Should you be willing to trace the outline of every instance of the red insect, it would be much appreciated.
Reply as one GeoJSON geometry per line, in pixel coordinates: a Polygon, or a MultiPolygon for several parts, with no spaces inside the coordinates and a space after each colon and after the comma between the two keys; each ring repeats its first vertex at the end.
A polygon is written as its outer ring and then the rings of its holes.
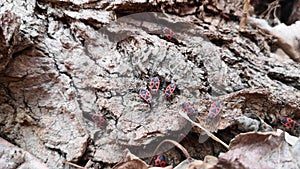
{"type": "Polygon", "coordinates": [[[170,98],[171,96],[174,92],[176,88],[176,85],[172,83],[168,85],[165,91],[165,96],[166,98],[170,98]]]}
{"type": "Polygon", "coordinates": [[[281,123],[288,128],[292,129],[296,129],[294,128],[298,126],[298,125],[296,121],[289,117],[284,117],[282,118],[281,119],[281,123]]]}
{"type": "Polygon", "coordinates": [[[210,108],[209,111],[208,118],[211,119],[212,119],[219,115],[222,110],[222,106],[220,102],[218,101],[216,101],[212,103],[210,108]]]}
{"type": "Polygon", "coordinates": [[[92,117],[93,122],[97,124],[97,126],[98,126],[103,129],[106,128],[106,127],[108,124],[104,117],[100,115],[96,114],[95,113],[92,117]]]}
{"type": "Polygon", "coordinates": [[[141,89],[140,91],[140,95],[144,101],[145,101],[150,104],[152,99],[152,96],[150,92],[149,91],[145,89],[141,89]]]}
{"type": "Polygon", "coordinates": [[[220,12],[220,15],[224,20],[229,21],[229,20],[234,21],[238,21],[241,19],[239,17],[231,13],[222,12],[221,14],[220,12]]]}
{"type": "Polygon", "coordinates": [[[163,30],[163,35],[168,41],[173,42],[178,42],[177,37],[176,39],[176,35],[173,30],[167,27],[163,27],[162,32],[163,30]]]}
{"type": "Polygon", "coordinates": [[[216,101],[212,103],[210,108],[209,111],[208,118],[207,116],[206,123],[207,127],[211,130],[215,130],[219,123],[220,119],[219,113],[220,114],[222,110],[222,106],[220,102],[218,101],[216,101]]]}
{"type": "Polygon", "coordinates": [[[157,92],[159,90],[160,82],[159,78],[157,77],[153,77],[150,82],[150,87],[149,87],[152,92],[157,92]]]}
{"type": "Polygon", "coordinates": [[[187,113],[188,116],[195,116],[199,113],[188,103],[186,102],[182,104],[183,111],[187,113]]]}
{"type": "Polygon", "coordinates": [[[155,158],[154,166],[157,167],[166,167],[167,163],[166,157],[163,155],[158,155],[156,159],[155,158]]]}
{"type": "Polygon", "coordinates": [[[221,13],[221,16],[224,18],[229,20],[230,19],[230,15],[226,13],[221,13]]]}

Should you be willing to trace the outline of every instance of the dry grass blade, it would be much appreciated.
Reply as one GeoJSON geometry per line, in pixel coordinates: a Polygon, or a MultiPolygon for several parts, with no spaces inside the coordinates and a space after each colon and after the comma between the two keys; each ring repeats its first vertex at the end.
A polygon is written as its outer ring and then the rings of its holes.
{"type": "Polygon", "coordinates": [[[70,165],[79,169],[88,169],[85,167],[83,167],[73,163],[66,161],[65,161],[62,163],[70,165]]]}
{"type": "Polygon", "coordinates": [[[162,144],[167,143],[167,142],[173,144],[182,151],[182,152],[186,157],[187,159],[191,157],[190,156],[187,150],[181,145],[177,142],[173,140],[167,139],[166,139],[162,141],[156,148],[152,154],[151,159],[149,163],[150,164],[152,163],[154,156],[162,144]]]}
{"type": "Polygon", "coordinates": [[[280,7],[279,0],[276,0],[274,1],[268,5],[267,9],[260,15],[263,19],[264,15],[266,19],[272,19],[271,14],[271,12],[273,12],[273,16],[274,20],[276,18],[278,19],[276,15],[276,10],[280,7]]]}
{"type": "Polygon", "coordinates": [[[217,137],[214,135],[209,131],[205,128],[203,127],[198,123],[196,123],[189,118],[185,113],[179,112],[180,115],[189,121],[194,125],[198,127],[202,130],[206,132],[206,134],[214,140],[218,142],[228,149],[229,149],[229,146],[217,137]]]}
{"type": "Polygon", "coordinates": [[[240,30],[241,32],[245,32],[246,28],[248,13],[250,4],[250,0],[244,0],[243,13],[243,15],[240,22],[240,30]]]}

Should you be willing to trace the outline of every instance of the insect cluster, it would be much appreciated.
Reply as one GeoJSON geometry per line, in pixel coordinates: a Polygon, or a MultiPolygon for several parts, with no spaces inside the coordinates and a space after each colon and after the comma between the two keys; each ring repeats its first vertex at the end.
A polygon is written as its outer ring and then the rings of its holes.
{"type": "MultiPolygon", "coordinates": [[[[146,89],[141,89],[139,95],[140,93],[140,97],[146,102],[151,105],[152,98],[152,94],[150,93],[157,93],[159,89],[160,85],[160,81],[158,77],[153,77],[150,82],[150,83],[149,87],[150,91],[146,89]]],[[[172,83],[166,87],[166,88],[164,92],[166,99],[169,99],[173,94],[176,88],[176,85],[172,83]]]]}
{"type": "Polygon", "coordinates": [[[296,121],[289,117],[282,117],[280,121],[284,126],[290,129],[294,129],[298,127],[298,123],[296,121]]]}
{"type": "Polygon", "coordinates": [[[165,156],[163,155],[158,155],[155,160],[154,162],[154,166],[157,167],[166,167],[167,165],[167,161],[165,156]]]}
{"type": "MultiPolygon", "coordinates": [[[[218,101],[216,101],[212,103],[210,108],[209,111],[207,119],[207,123],[209,123],[215,119],[217,119],[218,116],[222,110],[222,106],[220,102],[218,101]]],[[[182,108],[185,113],[192,119],[194,120],[195,118],[199,113],[197,111],[190,103],[186,102],[182,104],[182,108]]]]}

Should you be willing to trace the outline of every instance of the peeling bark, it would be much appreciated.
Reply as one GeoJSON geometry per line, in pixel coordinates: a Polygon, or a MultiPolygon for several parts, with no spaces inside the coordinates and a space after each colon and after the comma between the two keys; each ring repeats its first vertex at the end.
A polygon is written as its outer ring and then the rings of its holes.
{"type": "Polygon", "coordinates": [[[1,72],[6,69],[7,64],[11,61],[14,48],[17,42],[17,37],[16,37],[19,31],[20,24],[17,17],[14,13],[9,12],[11,11],[6,11],[3,13],[1,13],[0,24],[0,52],[1,50],[0,57],[0,72],[1,72]]]}
{"type": "MultiPolygon", "coordinates": [[[[208,154],[216,154],[224,150],[221,145],[210,140],[202,144],[197,140],[203,132],[194,128],[178,114],[183,102],[190,102],[199,113],[199,123],[205,127],[210,105],[218,99],[223,105],[221,119],[211,132],[216,131],[227,144],[236,133],[229,131],[235,124],[237,117],[247,113],[254,113],[274,128],[284,128],[277,120],[282,116],[291,116],[299,121],[300,115],[299,73],[300,67],[296,59],[284,58],[284,63],[273,54],[270,44],[273,38],[249,26],[245,32],[240,33],[238,25],[242,14],[242,1],[232,3],[220,1],[179,1],[175,3],[163,1],[101,1],[79,0],[75,1],[57,0],[27,1],[17,0],[13,2],[7,0],[0,7],[1,11],[0,24],[0,125],[0,136],[37,157],[50,168],[65,168],[64,161],[78,162],[91,160],[105,165],[120,162],[123,150],[127,148],[140,157],[148,158],[157,144],[165,138],[180,141],[189,131],[198,138],[183,143],[191,155],[203,158],[208,154]],[[139,95],[140,88],[148,88],[150,79],[155,76],[159,77],[161,83],[158,93],[153,95],[153,101],[151,106],[144,102],[139,95]],[[177,87],[172,98],[166,99],[164,95],[165,87],[171,83],[175,83],[177,87]],[[162,30],[166,26],[175,32],[176,41],[168,41],[162,30]],[[94,114],[103,117],[107,123],[103,128],[92,121],[94,114]],[[166,13],[154,13],[162,10],[166,13]]],[[[299,135],[299,131],[289,131],[295,135],[299,135]]],[[[172,149],[166,145],[165,149],[172,149]]]]}

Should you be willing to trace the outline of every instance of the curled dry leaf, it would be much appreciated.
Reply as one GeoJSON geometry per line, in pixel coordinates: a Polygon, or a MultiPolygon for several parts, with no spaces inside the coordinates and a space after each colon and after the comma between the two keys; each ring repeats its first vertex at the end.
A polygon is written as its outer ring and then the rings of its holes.
{"type": "Polygon", "coordinates": [[[214,156],[208,155],[206,157],[205,155],[204,162],[205,163],[211,166],[212,166],[216,164],[217,164],[218,160],[218,158],[214,156]]]}
{"type": "Polygon", "coordinates": [[[295,144],[292,149],[292,154],[297,157],[300,157],[300,139],[298,138],[297,142],[295,144]]]}
{"type": "MultiPolygon", "coordinates": [[[[295,146],[297,143],[298,141],[299,143],[300,139],[296,137],[289,134],[290,133],[285,132],[284,134],[285,138],[285,141],[291,145],[291,146],[295,146]]],[[[279,133],[282,133],[283,131],[279,129],[277,129],[278,134],[279,133]]]]}
{"type": "Polygon", "coordinates": [[[197,160],[195,160],[191,158],[187,158],[187,159],[183,161],[174,168],[175,169],[185,169],[189,167],[189,165],[196,161],[197,160]]]}
{"type": "Polygon", "coordinates": [[[300,22],[298,21],[293,24],[288,26],[283,23],[280,24],[274,27],[269,26],[269,25],[266,20],[253,18],[254,17],[249,17],[247,21],[253,26],[258,28],[266,32],[271,35],[277,39],[277,45],[292,59],[297,62],[300,62],[300,54],[298,48],[300,42],[298,40],[300,35],[298,34],[300,22]]]}
{"type": "MultiPolygon", "coordinates": [[[[115,169],[156,169],[163,168],[161,167],[150,167],[150,165],[147,165],[144,161],[140,159],[136,156],[131,153],[130,152],[127,148],[124,152],[124,156],[122,160],[112,168],[115,169]]],[[[153,158],[157,151],[159,149],[162,144],[169,143],[173,144],[183,152],[187,158],[188,159],[183,162],[184,167],[185,166],[196,160],[191,159],[191,158],[186,149],[177,142],[172,140],[166,139],[161,142],[154,151],[151,158],[149,163],[151,164],[153,160],[153,158]]],[[[173,166],[165,166],[167,167],[163,167],[165,169],[173,169],[173,166]]],[[[209,161],[211,161],[210,159],[209,161]]]]}
{"type": "MultiPolygon", "coordinates": [[[[300,157],[300,138],[293,136],[286,132],[284,132],[285,141],[292,146],[292,150],[291,151],[293,155],[293,156],[298,157],[300,157]]],[[[277,132],[283,132],[282,130],[278,129],[277,132]]],[[[300,166],[299,167],[300,169],[300,166]]]]}
{"type": "Polygon", "coordinates": [[[166,169],[173,169],[173,166],[169,166],[165,167],[152,167],[148,169],[163,169],[161,168],[166,169]]]}
{"type": "Polygon", "coordinates": [[[114,165],[113,169],[147,169],[149,168],[142,160],[134,159],[129,161],[118,163],[115,167],[114,165]]]}
{"type": "Polygon", "coordinates": [[[190,157],[190,156],[188,152],[182,145],[177,142],[173,140],[167,139],[164,140],[157,146],[152,155],[152,158],[150,160],[150,164],[152,163],[154,155],[156,154],[161,145],[163,145],[165,143],[170,143],[174,145],[182,151],[182,152],[186,157],[188,160],[190,157]]]}
{"type": "Polygon", "coordinates": [[[250,132],[246,133],[240,134],[233,139],[230,144],[230,150],[225,153],[220,155],[218,163],[214,168],[220,168],[224,169],[228,168],[232,169],[259,168],[299,168],[300,164],[300,156],[296,156],[294,152],[296,148],[292,146],[286,142],[285,137],[285,133],[275,132],[267,132],[263,133],[255,132],[250,132]]]}
{"type": "Polygon", "coordinates": [[[204,159],[204,161],[192,159],[193,158],[189,158],[183,161],[178,165],[173,169],[208,169],[212,167],[217,163],[218,159],[216,157],[212,156],[206,156],[204,159]]]}
{"type": "Polygon", "coordinates": [[[149,167],[149,165],[148,165],[142,160],[137,157],[131,153],[130,152],[127,148],[125,151],[124,149],[124,156],[122,160],[123,161],[121,161],[112,168],[113,169],[148,169],[149,167]]]}

